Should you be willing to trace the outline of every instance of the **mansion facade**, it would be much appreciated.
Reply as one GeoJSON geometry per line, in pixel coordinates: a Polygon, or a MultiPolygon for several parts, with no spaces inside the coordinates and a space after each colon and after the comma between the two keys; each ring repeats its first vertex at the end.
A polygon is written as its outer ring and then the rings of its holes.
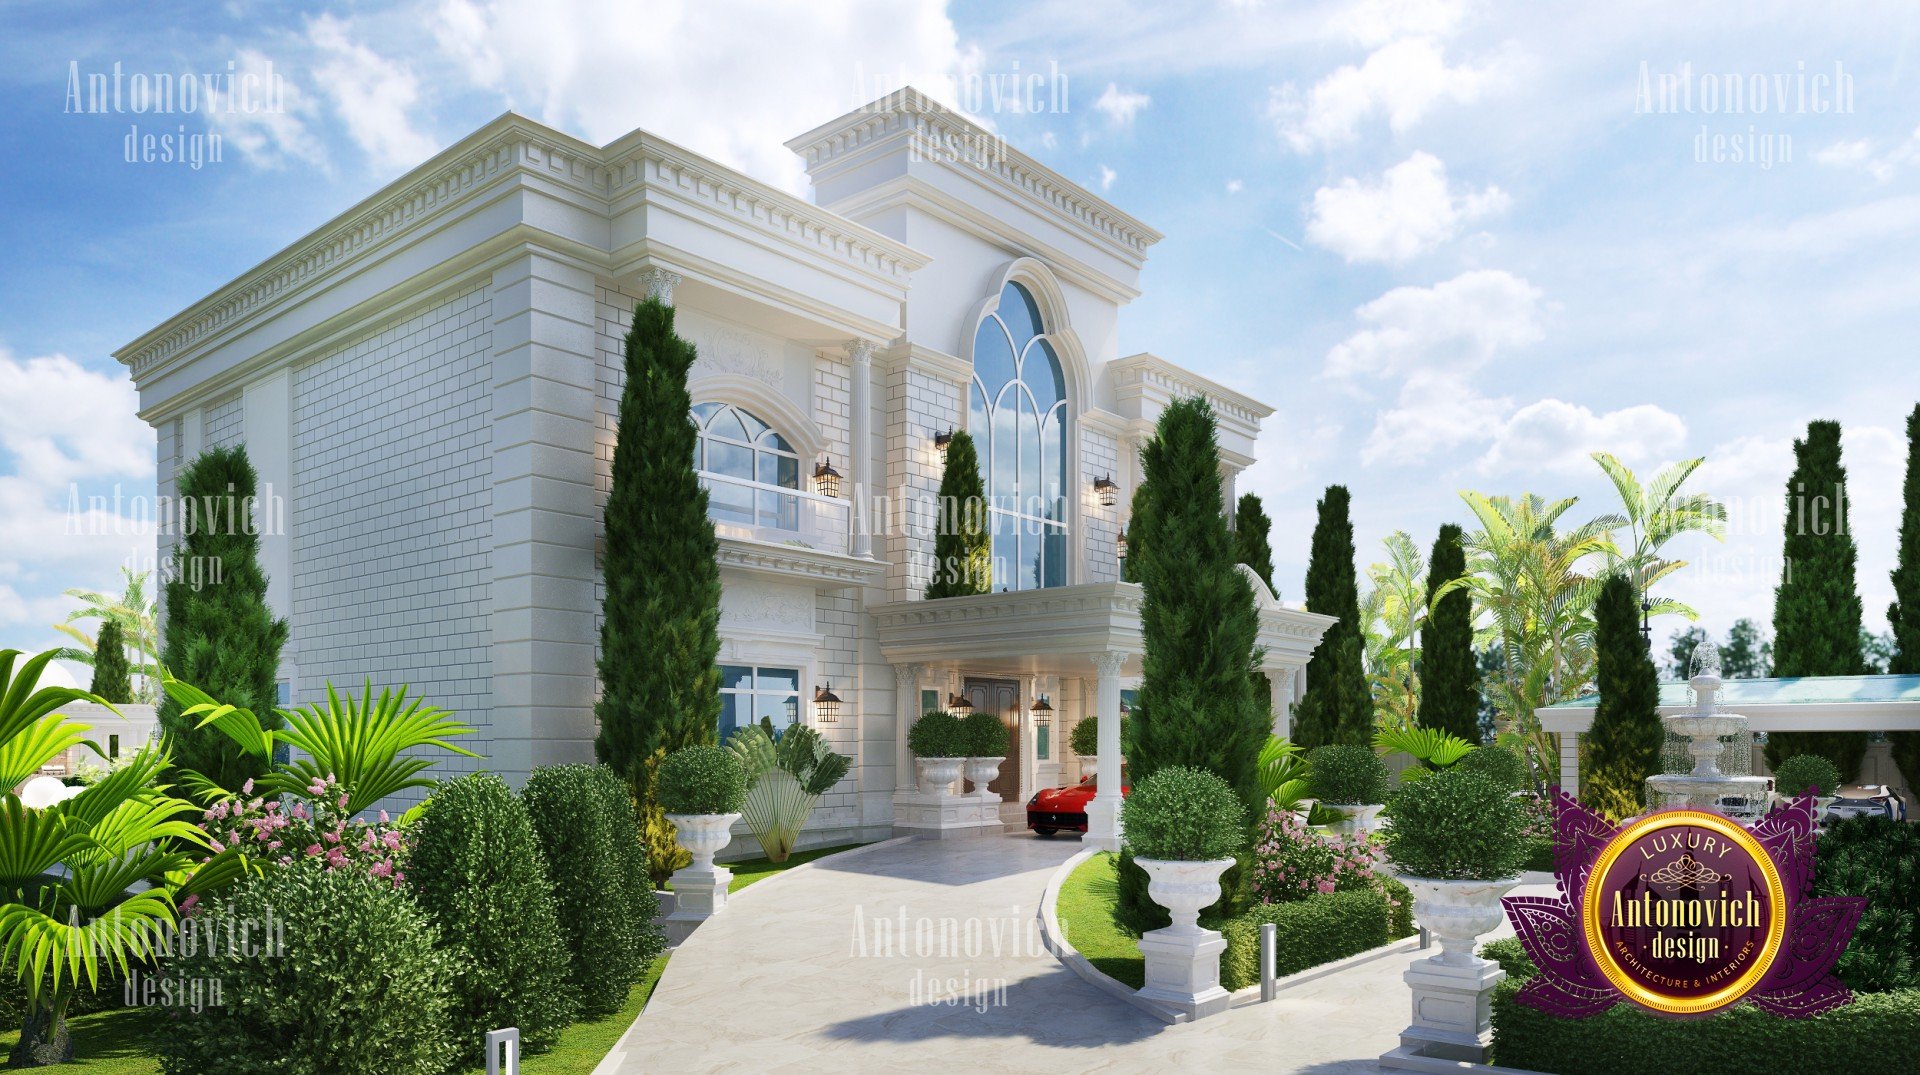
{"type": "MultiPolygon", "coordinates": [[[[283,694],[297,704],[324,698],[325,685],[402,684],[478,729],[463,744],[483,756],[440,761],[439,775],[490,767],[517,784],[534,766],[591,760],[601,597],[600,546],[623,377],[623,342],[637,301],[652,295],[675,306],[677,330],[699,350],[690,386],[722,571],[723,730],[761,718],[811,724],[854,765],[813,814],[805,845],[870,840],[913,829],[914,776],[905,733],[919,713],[960,697],[1006,721],[1010,753],[993,785],[1011,821],[1033,791],[1084,775],[1065,743],[1078,720],[1101,719],[1109,743],[1140,665],[1140,589],[1119,579],[1127,506],[1140,476],[1139,450],[1172,399],[1203,394],[1216,410],[1229,501],[1271,407],[1150,353],[1122,354],[1118,322],[1158,233],[953,112],[906,89],[792,139],[815,189],[809,203],[639,130],[601,147],[507,113],[116,353],[136,380],[144,418],[157,430],[160,494],[171,496],[178,471],[206,448],[244,443],[278,516],[261,541],[271,604],[292,628],[281,671],[283,694]],[[972,431],[992,510],[993,593],[925,601],[946,434],[972,431]]],[[[1284,606],[1253,580],[1277,726],[1282,727],[1326,618],[1284,606]]],[[[1111,845],[1112,821],[1098,817],[1089,839],[1111,845]]],[[[1118,787],[1118,745],[1100,760],[1118,787]]]]}

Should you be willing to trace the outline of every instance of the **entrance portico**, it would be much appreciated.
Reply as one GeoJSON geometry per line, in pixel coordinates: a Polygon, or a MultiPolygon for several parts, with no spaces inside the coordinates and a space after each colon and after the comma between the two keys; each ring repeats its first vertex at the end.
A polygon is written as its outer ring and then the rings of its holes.
{"type": "MultiPolygon", "coordinates": [[[[1019,782],[1012,821],[1034,791],[1064,775],[1062,749],[1074,724],[1084,719],[1098,719],[1098,792],[1089,807],[1086,843],[1105,850],[1119,850],[1121,767],[1120,721],[1122,689],[1138,681],[1144,649],[1140,616],[1143,591],[1135,583],[1111,582],[950,598],[896,602],[872,607],[880,650],[896,672],[896,826],[901,825],[902,807],[916,796],[913,759],[906,746],[909,731],[930,697],[941,707],[971,679],[1004,679],[1022,683],[1022,710],[1016,717],[1019,782]],[[1045,725],[1027,707],[1043,693],[1056,709],[1045,725]]],[[[1261,665],[1269,681],[1275,734],[1287,734],[1296,687],[1304,684],[1304,666],[1332,618],[1282,606],[1258,578],[1247,572],[1259,612],[1261,665]]]]}

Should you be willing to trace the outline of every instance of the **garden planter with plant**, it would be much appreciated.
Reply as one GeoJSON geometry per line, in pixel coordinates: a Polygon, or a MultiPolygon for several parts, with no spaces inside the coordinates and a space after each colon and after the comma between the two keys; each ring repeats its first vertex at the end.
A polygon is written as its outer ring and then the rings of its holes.
{"type": "Polygon", "coordinates": [[[1430,1056],[1478,1063],[1485,1062],[1490,1041],[1490,1004],[1492,990],[1506,975],[1498,966],[1474,955],[1476,938],[1498,927],[1502,920],[1501,898],[1519,884],[1525,848],[1520,836],[1525,823],[1523,804],[1502,784],[1471,770],[1448,770],[1399,788],[1386,810],[1392,823],[1385,831],[1386,853],[1398,879],[1413,893],[1415,919],[1438,940],[1441,951],[1410,966],[1404,977],[1413,991],[1413,1022],[1402,1035],[1403,1045],[1430,1056]]]}
{"type": "Polygon", "coordinates": [[[931,711],[924,714],[909,732],[908,747],[916,757],[920,791],[924,793],[943,796],[949,794],[954,783],[959,779],[967,758],[967,741],[964,727],[959,719],[944,711],[931,711]]]}
{"type": "Polygon", "coordinates": [[[967,780],[973,784],[974,794],[998,796],[989,790],[989,783],[998,778],[1007,750],[1007,729],[998,716],[987,712],[976,712],[959,721],[966,754],[965,773],[967,780]]]}
{"type": "MultiPolygon", "coordinates": [[[[1098,770],[1098,718],[1093,716],[1087,716],[1077,722],[1069,735],[1069,747],[1078,760],[1082,776],[1094,776],[1098,770]]],[[[1119,741],[1124,743],[1126,739],[1126,719],[1120,721],[1119,741]]]]}
{"type": "Polygon", "coordinates": [[[1389,774],[1385,765],[1369,747],[1330,744],[1311,751],[1307,759],[1307,782],[1318,803],[1340,814],[1343,820],[1335,827],[1342,835],[1349,835],[1372,830],[1381,811],[1389,774]]]}
{"type": "Polygon", "coordinates": [[[736,757],[724,747],[700,745],[683,748],[666,756],[656,776],[658,801],[675,827],[677,841],[692,855],[692,863],[673,874],[671,880],[676,897],[673,919],[705,918],[724,909],[731,872],[714,864],[713,857],[731,841],[731,825],[740,818],[747,790],[745,773],[736,757]]]}
{"type": "Polygon", "coordinates": [[[1199,912],[1220,899],[1220,876],[1235,863],[1235,854],[1244,845],[1243,807],[1231,787],[1212,773],[1178,766],[1160,770],[1137,786],[1122,807],[1123,833],[1136,863],[1148,874],[1148,896],[1170,913],[1171,925],[1142,935],[1138,944],[1145,961],[1145,984],[1139,996],[1167,1004],[1196,1018],[1226,1011],[1230,995],[1220,986],[1220,957],[1227,943],[1221,934],[1198,925],[1199,912]]]}

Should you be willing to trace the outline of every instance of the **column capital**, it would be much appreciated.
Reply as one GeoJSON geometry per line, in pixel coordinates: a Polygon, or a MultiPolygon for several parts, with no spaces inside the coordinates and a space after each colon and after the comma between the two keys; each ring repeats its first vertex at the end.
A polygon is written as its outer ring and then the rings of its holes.
{"type": "Polygon", "coordinates": [[[927,665],[914,663],[896,664],[892,666],[896,679],[897,686],[901,688],[917,687],[923,677],[927,665]]]}
{"type": "Polygon", "coordinates": [[[1123,652],[1115,651],[1106,651],[1092,654],[1090,659],[1098,673],[1102,676],[1117,676],[1123,667],[1128,655],[1123,652]]]}
{"type": "Polygon", "coordinates": [[[870,367],[875,348],[872,342],[862,339],[849,339],[843,344],[843,348],[850,362],[857,367],[870,367]]]}
{"type": "Polygon", "coordinates": [[[649,265],[639,271],[639,280],[645,292],[645,298],[656,299],[666,305],[673,305],[673,291],[682,280],[682,276],[658,265],[649,265]]]}

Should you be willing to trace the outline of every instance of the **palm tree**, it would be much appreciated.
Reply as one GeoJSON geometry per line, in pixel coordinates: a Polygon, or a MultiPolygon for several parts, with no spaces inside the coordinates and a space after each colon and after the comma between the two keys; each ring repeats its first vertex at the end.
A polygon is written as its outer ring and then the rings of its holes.
{"type": "MultiPolygon", "coordinates": [[[[150,746],[118,765],[107,777],[54,804],[32,808],[11,790],[0,804],[0,954],[7,972],[26,987],[26,1025],[9,1061],[16,1067],[64,1063],[74,1056],[65,1016],[77,991],[98,988],[103,972],[125,977],[134,963],[151,959],[167,931],[173,928],[181,901],[231,882],[247,868],[236,850],[211,855],[208,836],[187,819],[199,810],[154,785],[168,758],[150,746]]],[[[19,651],[0,650],[0,787],[15,788],[64,751],[86,743],[87,727],[56,712],[68,702],[101,700],[77,688],[35,688],[52,652],[33,657],[14,672],[19,651]]]]}
{"type": "Polygon", "coordinates": [[[1373,701],[1376,728],[1411,729],[1418,709],[1419,685],[1415,660],[1418,634],[1426,609],[1426,567],[1422,553],[1407,533],[1397,530],[1383,539],[1389,558],[1368,568],[1371,587],[1360,605],[1360,621],[1363,627],[1365,664],[1373,701]]]}
{"type": "Polygon", "coordinates": [[[1558,521],[1577,503],[1577,497],[1550,501],[1531,493],[1515,498],[1463,492],[1462,497],[1482,527],[1466,538],[1467,574],[1442,587],[1436,597],[1461,586],[1473,593],[1477,620],[1476,644],[1500,650],[1503,671],[1488,677],[1483,687],[1496,712],[1502,740],[1521,748],[1542,778],[1554,771],[1556,752],[1554,739],[1540,728],[1534,710],[1577,695],[1591,681],[1594,663],[1592,610],[1600,589],[1600,578],[1583,568],[1589,557],[1611,558],[1619,554],[1610,535],[1627,521],[1619,515],[1603,515],[1562,533],[1558,521]]]}
{"type": "Polygon", "coordinates": [[[1725,505],[1705,494],[1681,494],[1679,489],[1704,461],[1703,456],[1674,463],[1660,470],[1649,484],[1643,485],[1632,471],[1610,453],[1596,452],[1591,456],[1612,482],[1620,497],[1630,544],[1628,548],[1609,553],[1609,569],[1622,571],[1631,582],[1647,616],[1674,613],[1697,620],[1697,612],[1683,603],[1669,599],[1651,600],[1651,586],[1686,565],[1685,561],[1662,559],[1659,552],[1669,540],[1684,533],[1699,532],[1724,541],[1727,515],[1725,505]]]}
{"type": "Polygon", "coordinates": [[[150,574],[121,567],[125,583],[121,596],[113,598],[100,592],[69,588],[64,595],[82,601],[84,606],[71,612],[63,623],[53,625],[53,629],[69,637],[72,645],[53,651],[53,658],[92,666],[94,659],[95,638],[73,624],[88,620],[113,620],[120,624],[125,642],[134,654],[132,671],[142,679],[135,698],[142,703],[158,704],[161,689],[157,672],[158,636],[156,603],[146,595],[145,587],[150,574]]]}

